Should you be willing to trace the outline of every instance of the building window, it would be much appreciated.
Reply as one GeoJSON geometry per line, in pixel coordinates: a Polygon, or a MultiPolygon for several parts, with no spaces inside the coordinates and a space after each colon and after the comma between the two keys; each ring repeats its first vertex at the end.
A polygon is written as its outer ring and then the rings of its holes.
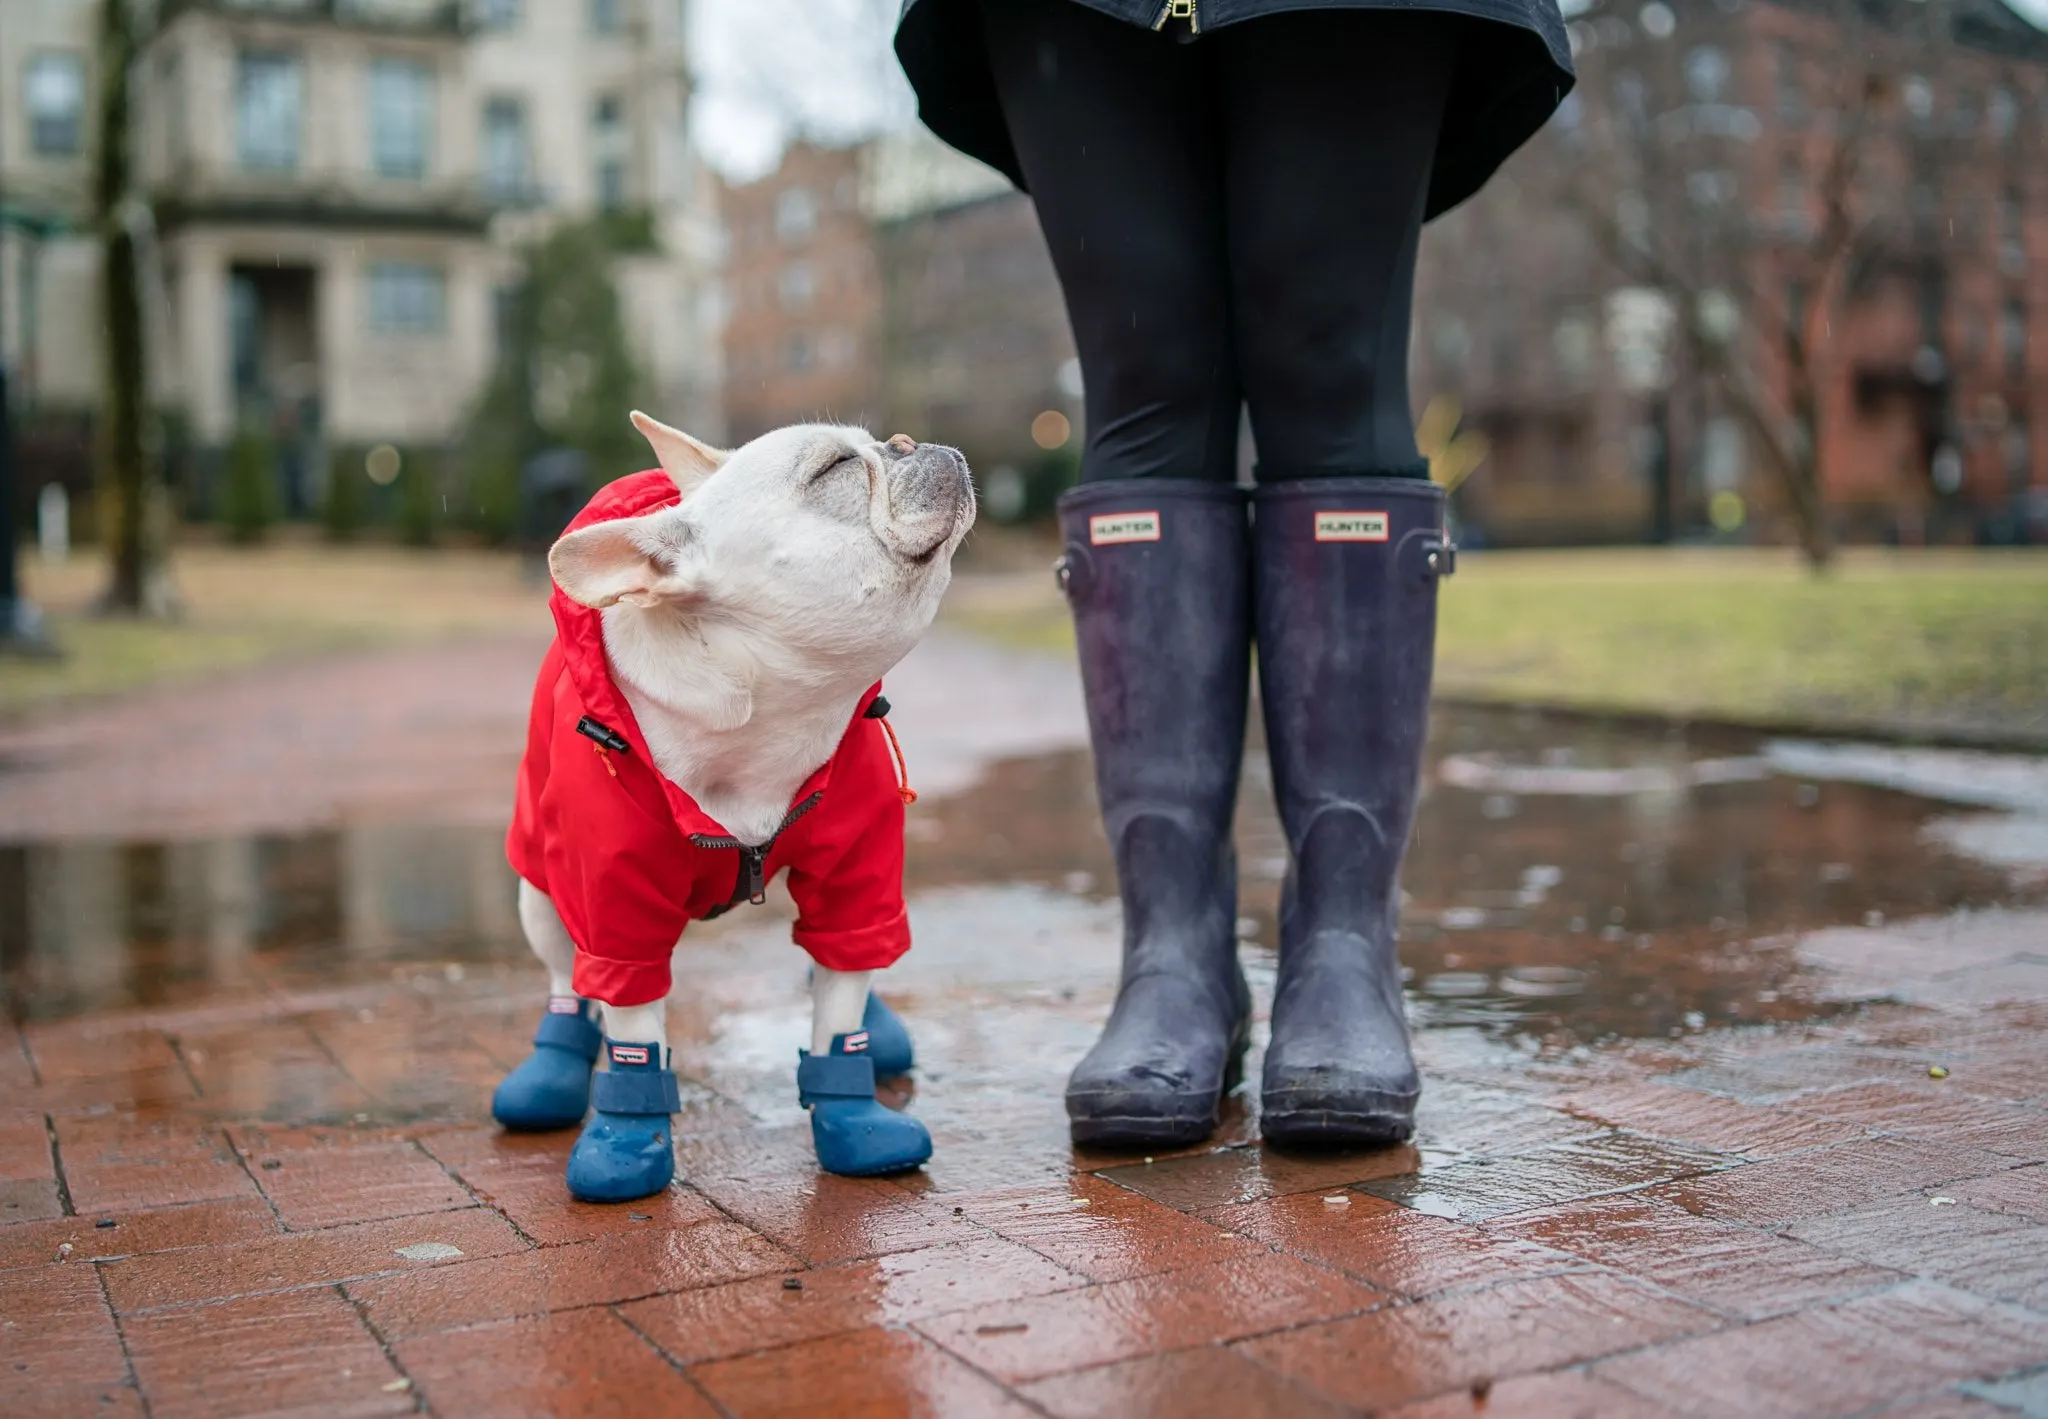
{"type": "Polygon", "coordinates": [[[303,112],[303,72],[299,59],[291,54],[272,52],[243,52],[239,58],[237,78],[237,114],[239,159],[245,168],[290,171],[298,166],[303,112]]]}
{"type": "Polygon", "coordinates": [[[1904,105],[1917,126],[1924,128],[1932,119],[1935,107],[1935,94],[1933,86],[1924,76],[1910,74],[1904,82],[1902,89],[1904,105]]]}
{"type": "Polygon", "coordinates": [[[776,236],[785,243],[795,243],[808,240],[815,233],[817,222],[817,202],[813,193],[806,187],[791,187],[778,194],[775,206],[774,221],[776,236]]]}
{"type": "Polygon", "coordinates": [[[502,283],[492,287],[492,309],[494,347],[502,358],[515,349],[521,316],[522,289],[518,284],[502,283]]]}
{"type": "Polygon", "coordinates": [[[1787,153],[1781,161],[1778,188],[1778,204],[1781,218],[1787,226],[1797,231],[1807,228],[1810,211],[1810,195],[1804,166],[1796,155],[1787,153]]]}
{"type": "Polygon", "coordinates": [[[1797,57],[1789,46],[1781,43],[1774,48],[1776,105],[1780,118],[1795,121],[1804,115],[1804,96],[1800,78],[1797,57]]]}
{"type": "Polygon", "coordinates": [[[378,262],[368,267],[368,317],[371,330],[388,334],[435,334],[445,327],[446,279],[442,268],[420,263],[378,262]]]}
{"type": "Polygon", "coordinates": [[[416,179],[426,176],[434,125],[434,75],[430,66],[407,60],[375,59],[370,68],[371,159],[378,175],[391,178],[416,179]]]}
{"type": "Polygon", "coordinates": [[[777,292],[781,305],[786,309],[802,309],[810,304],[816,293],[816,281],[813,269],[807,261],[794,261],[783,267],[777,279],[777,292]]]}
{"type": "Polygon", "coordinates": [[[2019,106],[2011,89],[2001,86],[1993,89],[1987,99],[1986,110],[1989,134],[1997,142],[2003,143],[2011,141],[2017,128],[2019,106]]]}
{"type": "Polygon", "coordinates": [[[623,0],[588,0],[590,28],[594,34],[617,34],[623,27],[623,0]]]}
{"type": "Polygon", "coordinates": [[[623,102],[617,95],[603,95],[595,101],[592,120],[596,204],[601,211],[614,212],[623,209],[627,204],[625,151],[626,143],[623,102]]]}
{"type": "Polygon", "coordinates": [[[525,106],[518,98],[499,96],[486,100],[483,117],[483,176],[487,192],[496,200],[511,201],[526,195],[529,183],[529,152],[525,106]]]}
{"type": "Polygon", "coordinates": [[[521,0],[475,0],[474,13],[478,27],[485,30],[507,30],[516,26],[521,16],[521,0]]]}
{"type": "Polygon", "coordinates": [[[1686,57],[1684,68],[1687,85],[1695,101],[1702,104],[1716,104],[1720,102],[1730,70],[1729,61],[1720,49],[1711,45],[1700,45],[1692,49],[1686,57]]]}
{"type": "Polygon", "coordinates": [[[82,57],[74,53],[48,52],[32,58],[25,73],[24,93],[31,148],[38,156],[67,156],[81,151],[84,104],[84,70],[82,57]]]}

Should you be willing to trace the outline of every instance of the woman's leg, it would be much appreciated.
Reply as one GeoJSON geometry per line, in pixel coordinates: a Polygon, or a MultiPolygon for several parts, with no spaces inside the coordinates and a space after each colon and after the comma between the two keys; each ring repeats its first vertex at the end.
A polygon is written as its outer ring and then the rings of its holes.
{"type": "Polygon", "coordinates": [[[1350,1144],[1407,1138],[1420,1086],[1408,1045],[1395,940],[1399,867],[1412,823],[1426,720],[1438,580],[1449,568],[1440,492],[1417,457],[1407,401],[1406,356],[1414,259],[1436,134],[1453,70],[1461,21],[1427,14],[1323,12],[1275,16],[1218,36],[1227,114],[1232,265],[1238,344],[1260,461],[1253,557],[1261,697],[1276,797],[1294,860],[1282,906],[1279,972],[1262,1091],[1262,1130],[1271,1141],[1350,1144]]]}
{"type": "Polygon", "coordinates": [[[1086,439],[1081,476],[1087,481],[1156,477],[1235,481],[1240,396],[1232,357],[1220,149],[1206,52],[1062,0],[982,0],[984,30],[999,95],[1063,292],[1084,376],[1086,439]]]}
{"type": "Polygon", "coordinates": [[[1222,30],[1213,35],[1223,116],[1233,324],[1240,373],[1257,446],[1262,484],[1312,476],[1421,474],[1408,398],[1407,368],[1414,269],[1434,150],[1466,21],[1441,13],[1325,10],[1283,13],[1222,30]]]}
{"type": "Polygon", "coordinates": [[[1119,995],[1103,1035],[1071,1075],[1066,1101],[1075,1140],[1097,1145],[1164,1146],[1207,1136],[1242,1050],[1250,1001],[1235,952],[1235,877],[1230,831],[1243,745],[1249,657],[1249,596],[1244,498],[1234,484],[1238,394],[1230,343],[1220,158],[1206,51],[1107,19],[1067,0],[992,0],[984,5],[987,41],[1005,111],[1064,292],[1084,371],[1088,427],[1082,486],[1062,499],[1063,580],[1074,614],[1102,811],[1118,869],[1126,930],[1119,995]]]}

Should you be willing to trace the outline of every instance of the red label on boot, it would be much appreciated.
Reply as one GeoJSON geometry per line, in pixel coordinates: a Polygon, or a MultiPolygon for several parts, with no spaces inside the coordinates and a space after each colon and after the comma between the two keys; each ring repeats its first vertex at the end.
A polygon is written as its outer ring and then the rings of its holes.
{"type": "Polygon", "coordinates": [[[644,1066],[649,1063],[650,1052],[648,1046],[612,1044],[610,1048],[611,1061],[615,1064],[644,1066]]]}
{"type": "Polygon", "coordinates": [[[1092,545],[1108,545],[1137,542],[1155,542],[1160,540],[1161,534],[1159,513],[1155,510],[1149,510],[1092,516],[1089,521],[1090,540],[1092,545]]]}
{"type": "Polygon", "coordinates": [[[1386,542],[1389,538],[1389,517],[1385,511],[1318,511],[1315,516],[1315,540],[1319,542],[1386,542]]]}

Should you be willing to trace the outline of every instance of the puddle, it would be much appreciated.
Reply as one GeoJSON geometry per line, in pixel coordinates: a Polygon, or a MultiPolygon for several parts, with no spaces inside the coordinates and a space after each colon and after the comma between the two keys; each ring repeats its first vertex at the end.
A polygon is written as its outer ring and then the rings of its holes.
{"type": "MultiPolygon", "coordinates": [[[[1405,877],[1404,954],[1417,1026],[1581,1042],[1811,1017],[1835,1007],[1808,997],[1783,938],[1800,930],[2043,899],[2025,849],[2039,803],[1945,792],[1943,782],[2037,784],[2030,761],[1915,763],[1863,749],[1830,755],[1735,734],[1662,732],[1514,712],[1444,709],[1435,721],[1429,780],[1405,877]]],[[[287,835],[155,843],[35,843],[0,846],[0,992],[13,1019],[47,1019],[106,1007],[188,1003],[224,989],[373,979],[430,964],[449,973],[526,967],[498,830],[406,823],[287,835]]],[[[1115,980],[1114,871],[1094,813],[1088,756],[1064,750],[997,763],[969,794],[925,799],[913,813],[908,884],[921,947],[891,976],[897,990],[1093,1006],[1115,980]]],[[[801,959],[763,946],[784,929],[755,912],[705,934],[702,960],[728,980],[683,1014],[702,1038],[779,1076],[801,997],[766,1005],[762,971],[800,981],[801,959]]],[[[1249,754],[1239,817],[1242,935],[1255,984],[1269,985],[1285,850],[1260,752],[1249,754]]],[[[1019,1028],[1048,1049],[1085,1046],[1086,1020],[1062,1018],[1019,1028]]],[[[931,1029],[987,1030],[960,1013],[933,1011],[931,1029]]]]}

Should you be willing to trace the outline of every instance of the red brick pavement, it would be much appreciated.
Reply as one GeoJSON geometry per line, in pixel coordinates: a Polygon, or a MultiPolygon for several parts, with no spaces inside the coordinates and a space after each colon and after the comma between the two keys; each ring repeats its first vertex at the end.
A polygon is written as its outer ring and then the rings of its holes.
{"type": "Polygon", "coordinates": [[[470,1080],[433,1117],[316,1125],[215,1101],[181,1061],[195,1036],[295,1025],[322,1043],[346,1106],[369,1096],[390,1055],[430,1040],[504,1060],[535,989],[525,972],[458,986],[418,969],[310,998],[278,987],[182,1010],[130,1010],[6,1030],[12,1082],[0,1121],[0,1411],[12,1415],[334,1413],[1021,1414],[1990,1415],[2037,1402],[2048,1366],[2048,1097],[2007,1087],[2038,1050],[2041,1004],[1986,1001],[1967,1017],[1899,1007],[1764,1037],[1706,1034],[1659,1047],[1649,1069],[1626,1046],[1543,1065],[1451,1068],[1439,1087],[1506,1120],[1499,1137],[1347,1157],[1283,1156],[1240,1143],[1143,1160],[1075,1155],[1061,1143],[1056,1092],[1018,1088],[978,1128],[972,1099],[938,1103],[957,1065],[938,1044],[928,1065],[941,1155],[965,1171],[856,1182],[817,1174],[803,1129],[698,1099],[678,1132],[682,1178],[664,1197],[613,1209],[571,1203],[559,1180],[568,1137],[508,1138],[484,1123],[488,1078],[470,1080]],[[1791,1058],[1860,1062],[1786,1088],[1791,1058]],[[1954,1048],[1902,1050],[1888,1041],[1954,1026],[1954,1048]],[[992,1186],[1007,1171],[1045,1181],[992,1186]]]}
{"type": "MultiPolygon", "coordinates": [[[[1813,954],[1831,972],[1881,972],[1899,999],[1816,1022],[1553,1052],[1488,1045],[1473,1031],[1425,1031],[1418,1041],[1430,1086],[1415,1147],[1346,1156],[1267,1153],[1239,1100],[1214,1145],[1145,1159],[1076,1153],[1067,1145],[1057,1083],[1107,1005],[1114,918],[994,889],[920,899],[921,930],[953,941],[898,984],[925,1058],[918,1108],[938,1137],[932,1167],[904,1179],[853,1181],[818,1174],[783,1057],[801,1029],[800,964],[772,921],[707,934],[672,1026],[688,1089],[676,1132],[680,1179],[663,1197],[611,1209],[572,1203],[560,1183],[569,1137],[507,1137],[486,1122],[489,1086],[524,1050],[541,984],[532,969],[257,950],[235,977],[192,995],[0,1029],[0,1415],[996,1415],[1807,1416],[1982,1419],[2048,1407],[2048,1075],[2041,1066],[2048,915],[2006,912],[1926,926],[1827,934],[1813,954]]],[[[428,738],[407,791],[482,781],[503,744],[437,761],[428,738]]],[[[399,714],[358,742],[338,709],[306,732],[342,734],[326,764],[362,763],[418,721],[399,714]]],[[[150,814],[225,813],[185,787],[142,777],[135,798],[150,814]]],[[[263,810],[320,819],[337,811],[333,781],[324,800],[279,787],[263,810]]],[[[516,648],[476,651],[509,681],[524,675],[516,648]]],[[[65,795],[23,787],[58,830],[65,795]]]]}

